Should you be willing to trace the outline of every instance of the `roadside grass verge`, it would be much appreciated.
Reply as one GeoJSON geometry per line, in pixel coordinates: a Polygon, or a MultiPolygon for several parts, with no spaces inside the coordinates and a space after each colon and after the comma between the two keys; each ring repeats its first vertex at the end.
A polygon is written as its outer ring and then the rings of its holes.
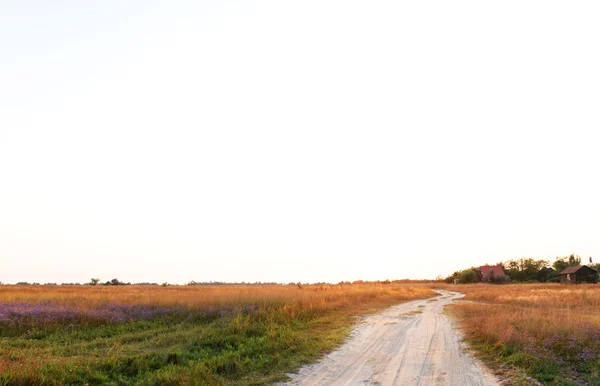
{"type": "Polygon", "coordinates": [[[301,365],[312,362],[344,341],[357,316],[406,301],[433,296],[433,292],[424,286],[415,285],[374,283],[355,285],[316,285],[299,288],[294,286],[134,287],[34,287],[0,286],[0,385],[49,385],[72,384],[105,385],[251,385],[269,384],[287,379],[286,373],[296,371],[301,365]]]}
{"type": "Polygon", "coordinates": [[[493,366],[506,366],[519,369],[543,384],[552,385],[579,385],[583,384],[600,385],[600,287],[589,285],[566,286],[558,284],[526,284],[497,286],[481,284],[471,285],[448,286],[445,288],[467,294],[465,301],[450,305],[450,313],[457,318],[465,334],[466,340],[493,366]]]}

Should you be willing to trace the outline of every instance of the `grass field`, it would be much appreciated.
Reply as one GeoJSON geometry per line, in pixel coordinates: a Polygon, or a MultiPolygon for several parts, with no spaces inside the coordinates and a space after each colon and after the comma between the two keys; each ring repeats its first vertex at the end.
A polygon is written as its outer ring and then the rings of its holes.
{"type": "Polygon", "coordinates": [[[60,384],[117,385],[133,384],[152,385],[188,385],[265,384],[285,379],[285,373],[293,371],[339,345],[347,335],[356,316],[409,300],[433,296],[432,291],[423,285],[374,283],[346,285],[313,285],[300,288],[294,285],[244,286],[0,286],[0,385],[56,385],[60,384]]]}
{"type": "Polygon", "coordinates": [[[481,284],[469,285],[445,286],[445,288],[468,294],[464,300],[471,301],[450,305],[450,312],[458,318],[466,333],[467,339],[497,365],[502,363],[520,368],[530,376],[545,384],[554,385],[587,384],[600,385],[600,285],[525,284],[500,286],[481,284]]]}

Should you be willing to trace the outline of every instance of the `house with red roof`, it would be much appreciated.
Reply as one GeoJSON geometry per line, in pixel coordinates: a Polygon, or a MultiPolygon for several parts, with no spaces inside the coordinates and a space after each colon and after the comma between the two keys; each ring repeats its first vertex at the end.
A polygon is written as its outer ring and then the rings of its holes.
{"type": "Polygon", "coordinates": [[[505,275],[505,274],[502,267],[497,265],[498,266],[492,266],[487,265],[479,267],[477,270],[480,281],[482,281],[486,278],[490,278],[488,277],[493,276],[505,275]]]}

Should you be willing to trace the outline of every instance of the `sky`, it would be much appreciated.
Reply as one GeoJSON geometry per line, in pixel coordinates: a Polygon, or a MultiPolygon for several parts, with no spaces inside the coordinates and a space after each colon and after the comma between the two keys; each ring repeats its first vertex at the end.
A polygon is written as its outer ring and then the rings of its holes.
{"type": "Polygon", "coordinates": [[[0,3],[0,282],[86,282],[93,277],[134,282],[243,281],[305,282],[433,278],[472,266],[525,257],[549,259],[574,253],[600,263],[600,134],[600,51],[598,47],[600,4],[595,1],[310,1],[77,1],[7,0],[0,3]]]}

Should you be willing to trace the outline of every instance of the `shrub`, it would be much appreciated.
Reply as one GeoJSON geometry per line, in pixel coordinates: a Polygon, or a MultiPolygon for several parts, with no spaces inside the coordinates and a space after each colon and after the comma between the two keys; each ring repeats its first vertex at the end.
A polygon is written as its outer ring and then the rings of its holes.
{"type": "Polygon", "coordinates": [[[495,275],[491,278],[490,278],[489,282],[493,284],[505,284],[510,282],[510,278],[506,275],[495,275]]]}
{"type": "Polygon", "coordinates": [[[458,276],[458,280],[460,284],[464,284],[475,283],[479,281],[478,276],[475,270],[471,269],[461,271],[458,276]]]}

